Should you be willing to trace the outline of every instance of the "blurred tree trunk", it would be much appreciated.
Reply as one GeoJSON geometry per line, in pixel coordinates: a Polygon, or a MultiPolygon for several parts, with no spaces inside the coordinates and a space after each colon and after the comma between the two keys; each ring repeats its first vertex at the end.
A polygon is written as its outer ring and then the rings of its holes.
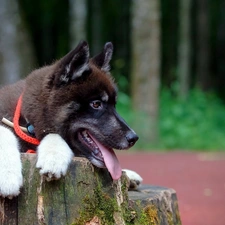
{"type": "Polygon", "coordinates": [[[142,122],[140,117],[138,120],[140,124],[140,129],[139,133],[145,141],[156,141],[158,137],[158,116],[159,96],[160,74],[160,1],[156,0],[133,0],[132,11],[132,59],[131,63],[132,71],[132,101],[133,109],[144,113],[143,120],[142,122]]]}
{"type": "Polygon", "coordinates": [[[0,0],[0,22],[1,20],[0,29],[0,84],[5,84],[12,83],[27,75],[31,70],[34,66],[35,58],[34,60],[33,48],[30,40],[29,35],[22,20],[21,16],[19,12],[18,2],[15,0],[0,0]]]}
{"type": "Polygon", "coordinates": [[[191,0],[182,0],[180,1],[179,22],[179,35],[178,56],[178,75],[179,87],[179,91],[178,95],[182,98],[186,98],[188,94],[189,90],[190,82],[190,64],[191,44],[190,26],[191,22],[190,14],[191,4],[191,0]]]}
{"type": "Polygon", "coordinates": [[[216,27],[216,32],[214,37],[215,51],[213,60],[215,65],[213,73],[214,71],[214,76],[215,88],[216,88],[219,95],[223,100],[225,103],[225,62],[225,34],[225,15],[224,11],[225,7],[225,0],[224,0],[220,2],[219,7],[216,12],[217,18],[217,19],[215,19],[215,13],[214,15],[214,27],[216,27]],[[215,25],[215,20],[217,20],[217,24],[215,25]]]}
{"type": "Polygon", "coordinates": [[[89,0],[88,3],[89,11],[89,15],[88,20],[89,18],[88,25],[89,25],[88,29],[90,39],[89,41],[91,49],[92,55],[98,54],[102,49],[103,42],[102,37],[103,37],[102,32],[102,13],[101,0],[89,0]]]}
{"type": "Polygon", "coordinates": [[[178,17],[179,3],[178,5],[179,0],[161,0],[161,55],[161,82],[162,86],[170,87],[174,84],[174,80],[178,79],[177,78],[177,54],[178,32],[178,17]]]}
{"type": "Polygon", "coordinates": [[[86,28],[87,16],[87,1],[85,0],[71,0],[69,1],[70,7],[69,6],[70,12],[70,48],[72,49],[82,40],[87,40],[86,28]]]}
{"type": "Polygon", "coordinates": [[[196,82],[198,87],[199,87],[204,91],[205,91],[209,88],[211,84],[210,80],[209,67],[209,8],[208,1],[204,0],[198,0],[197,3],[197,78],[196,82]]]}

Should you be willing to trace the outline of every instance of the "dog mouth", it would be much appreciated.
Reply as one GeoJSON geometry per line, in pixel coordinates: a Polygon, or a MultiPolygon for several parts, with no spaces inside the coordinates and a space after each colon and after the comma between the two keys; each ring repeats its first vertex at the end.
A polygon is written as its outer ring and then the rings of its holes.
{"type": "Polygon", "coordinates": [[[105,146],[99,142],[96,138],[91,135],[89,131],[85,130],[81,130],[83,131],[78,132],[78,138],[90,151],[91,149],[91,156],[93,156],[89,159],[92,163],[93,164],[98,167],[104,168],[106,167],[114,180],[116,180],[120,178],[122,173],[121,167],[115,153],[113,149],[105,146]]]}

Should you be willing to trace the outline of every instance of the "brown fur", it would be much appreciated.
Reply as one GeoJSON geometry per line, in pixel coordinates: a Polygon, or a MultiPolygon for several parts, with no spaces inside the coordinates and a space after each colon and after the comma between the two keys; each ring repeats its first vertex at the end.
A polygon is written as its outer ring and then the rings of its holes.
{"type": "MultiPolygon", "coordinates": [[[[81,42],[76,48],[61,59],[52,64],[33,71],[26,79],[19,81],[15,84],[6,86],[0,90],[0,118],[4,117],[9,120],[13,121],[14,114],[19,97],[22,95],[22,105],[19,124],[24,127],[30,124],[34,126],[34,134],[29,134],[41,140],[37,148],[37,162],[36,167],[40,169],[40,174],[44,175],[48,180],[57,179],[65,175],[73,156],[84,156],[94,165],[101,168],[107,168],[113,179],[118,180],[122,174],[121,168],[114,152],[113,148],[121,150],[126,149],[134,145],[138,138],[135,133],[118,114],[115,109],[117,89],[115,84],[109,73],[110,68],[109,63],[112,57],[113,47],[111,43],[106,43],[102,52],[89,60],[89,50],[87,42],[81,42]]],[[[22,166],[19,151],[25,152],[29,147],[34,149],[37,146],[33,146],[19,138],[16,134],[5,128],[6,124],[0,123],[0,160],[0,196],[6,197],[15,196],[19,194],[23,179],[22,176],[22,166]]]]}
{"type": "Polygon", "coordinates": [[[29,118],[29,122],[35,126],[33,127],[39,127],[35,131],[37,138],[41,139],[47,133],[57,133],[60,127],[56,127],[55,119],[59,120],[59,123],[63,123],[67,119],[63,116],[59,119],[54,116],[56,111],[60,112],[62,107],[74,101],[79,102],[84,100],[88,101],[89,95],[98,97],[106,88],[108,95],[115,99],[115,92],[114,85],[109,75],[108,78],[105,74],[94,65],[90,63],[90,68],[92,69],[92,73],[89,76],[87,82],[82,81],[74,82],[70,85],[66,87],[61,88],[51,87],[51,76],[57,68],[55,65],[48,67],[41,68],[40,70],[35,71],[27,78],[25,90],[23,98],[23,105],[22,114],[25,118],[29,118]]]}
{"type": "MultiPolygon", "coordinates": [[[[89,59],[88,47],[86,43],[81,43],[77,48],[69,53],[60,60],[52,64],[33,71],[26,79],[18,82],[16,84],[7,86],[0,90],[0,99],[1,103],[0,110],[0,118],[5,117],[10,120],[12,120],[19,95],[23,94],[22,106],[20,124],[25,127],[28,122],[34,126],[35,130],[35,136],[41,141],[48,133],[56,133],[61,135],[68,143],[72,149],[76,149],[75,141],[77,137],[77,132],[80,129],[91,129],[94,134],[94,127],[97,126],[95,120],[100,117],[100,112],[94,111],[90,107],[90,102],[97,99],[100,100],[104,92],[108,97],[107,106],[105,106],[110,113],[102,113],[101,120],[98,125],[103,127],[96,134],[97,138],[107,146],[120,149],[127,148],[134,144],[137,138],[134,132],[134,140],[120,146],[121,137],[125,140],[129,132],[133,134],[129,127],[125,123],[118,115],[115,111],[114,107],[116,103],[116,86],[112,78],[108,73],[109,66],[108,64],[111,58],[112,50],[111,45],[107,45],[102,53],[90,60],[89,59]],[[110,115],[115,119],[113,123],[107,125],[110,115]],[[81,76],[79,73],[83,65],[85,68],[81,76]],[[92,114],[93,120],[88,119],[89,114],[92,114]],[[79,129],[72,125],[78,123],[79,129]],[[113,129],[113,124],[116,124],[113,129]]],[[[23,146],[22,151],[26,150],[23,146]]]]}

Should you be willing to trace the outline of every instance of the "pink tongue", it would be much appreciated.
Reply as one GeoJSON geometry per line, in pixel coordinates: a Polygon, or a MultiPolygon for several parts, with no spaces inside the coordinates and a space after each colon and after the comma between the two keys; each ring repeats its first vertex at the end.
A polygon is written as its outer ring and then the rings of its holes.
{"type": "Polygon", "coordinates": [[[91,135],[89,134],[94,141],[96,143],[100,150],[103,156],[105,164],[113,179],[113,180],[117,180],[121,177],[122,173],[121,167],[117,158],[113,150],[112,149],[108,149],[99,142],[91,135]]]}

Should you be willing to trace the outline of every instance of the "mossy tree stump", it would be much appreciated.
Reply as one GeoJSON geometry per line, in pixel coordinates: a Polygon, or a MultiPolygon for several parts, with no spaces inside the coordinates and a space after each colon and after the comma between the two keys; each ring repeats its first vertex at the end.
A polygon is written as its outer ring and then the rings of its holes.
{"type": "Polygon", "coordinates": [[[110,225],[118,224],[116,225],[134,224],[138,225],[157,224],[163,225],[180,224],[176,195],[172,189],[167,189],[145,186],[138,192],[128,192],[128,181],[125,175],[119,181],[112,181],[111,177],[107,170],[94,167],[87,159],[81,158],[74,158],[66,176],[59,180],[47,182],[44,177],[39,175],[39,171],[35,168],[36,160],[36,155],[32,154],[22,154],[24,183],[21,193],[18,197],[11,200],[1,198],[0,211],[0,225],[81,225],[110,225]]]}

